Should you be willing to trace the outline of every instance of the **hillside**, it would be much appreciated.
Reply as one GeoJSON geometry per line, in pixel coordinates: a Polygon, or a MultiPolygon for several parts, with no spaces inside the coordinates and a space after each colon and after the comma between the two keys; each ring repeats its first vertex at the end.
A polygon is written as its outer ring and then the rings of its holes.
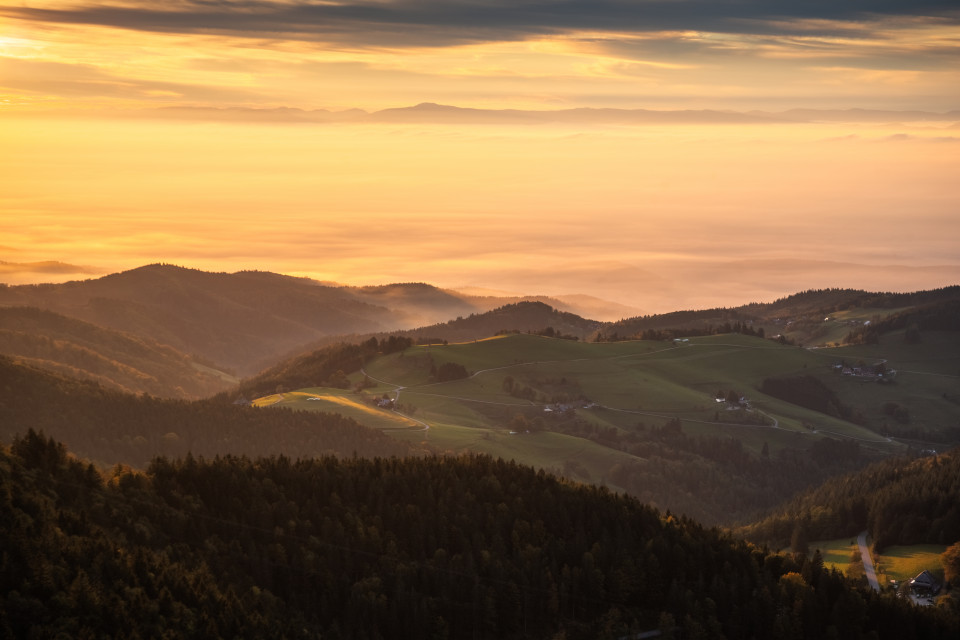
{"type": "Polygon", "coordinates": [[[604,322],[611,322],[624,318],[636,316],[643,312],[637,308],[584,294],[568,294],[548,296],[538,295],[521,296],[502,292],[492,292],[474,288],[461,289],[456,292],[475,308],[475,312],[487,312],[505,305],[526,302],[540,302],[561,311],[604,322]]]}
{"type": "Polygon", "coordinates": [[[0,305],[17,305],[39,307],[105,327],[149,338],[243,374],[257,370],[259,363],[324,335],[389,329],[396,320],[388,309],[356,300],[337,288],[322,286],[312,281],[262,272],[210,273],[165,265],[151,265],[93,280],[44,285],[29,285],[0,288],[0,305]]]}
{"type": "MultiPolygon", "coordinates": [[[[833,475],[858,469],[874,460],[906,451],[916,443],[891,438],[896,432],[954,443],[960,440],[957,405],[946,391],[953,379],[938,375],[944,359],[927,359],[912,345],[898,344],[888,360],[891,369],[912,353],[911,367],[890,384],[870,383],[840,373],[834,366],[844,358],[852,360],[863,346],[831,350],[806,350],[755,337],[740,335],[703,336],[683,342],[641,341],[590,343],[525,334],[509,334],[490,339],[460,343],[419,345],[385,341],[335,346],[309,354],[244,383],[242,389],[252,397],[268,393],[265,405],[315,411],[337,411],[348,399],[367,408],[371,422],[386,426],[394,408],[422,426],[417,430],[388,431],[394,437],[417,443],[425,440],[442,450],[484,452],[551,470],[572,478],[624,490],[648,502],[713,523],[731,523],[748,518],[833,475]],[[834,400],[821,408],[777,391],[774,382],[795,389],[792,381],[810,378],[834,400]],[[890,406],[910,411],[905,424],[895,423],[890,406]],[[393,405],[376,407],[386,397],[393,405]],[[280,385],[286,394],[274,395],[280,385]]],[[[953,334],[929,334],[922,348],[960,354],[953,334]]]]}
{"type": "Polygon", "coordinates": [[[568,484],[532,469],[485,457],[398,459],[294,460],[285,457],[155,460],[144,474],[117,467],[104,481],[93,467],[71,458],[61,444],[30,431],[0,452],[0,537],[5,542],[0,564],[0,633],[7,637],[272,637],[617,638],[654,630],[666,637],[786,638],[807,637],[954,638],[958,622],[944,611],[916,609],[904,601],[862,590],[813,561],[767,554],[688,521],[663,516],[636,501],[600,489],[568,484]]]}
{"type": "Polygon", "coordinates": [[[602,323],[586,319],[572,313],[561,311],[539,301],[522,301],[515,303],[507,304],[486,312],[473,314],[440,324],[418,328],[401,333],[414,339],[418,342],[445,340],[451,342],[482,339],[504,332],[537,332],[550,328],[558,335],[562,335],[577,339],[584,339],[599,328],[602,323]]]}
{"type": "Polygon", "coordinates": [[[158,397],[197,398],[212,395],[236,383],[236,379],[211,369],[169,346],[41,309],[22,307],[0,307],[0,353],[17,358],[24,362],[66,375],[95,381],[107,387],[132,393],[147,393],[158,397]]]}
{"type": "MultiPolygon", "coordinates": [[[[249,376],[290,356],[343,340],[355,341],[403,330],[408,336],[454,341],[479,339],[503,330],[537,331],[550,326],[565,335],[612,340],[641,337],[670,337],[722,333],[741,328],[801,344],[836,344],[865,323],[920,305],[960,299],[960,287],[908,294],[888,294],[849,290],[806,291],[771,303],[753,304],[733,309],[682,311],[604,323],[582,317],[620,317],[631,309],[589,296],[492,296],[444,290],[421,282],[350,288],[265,272],[214,273],[156,264],[92,280],[40,285],[0,286],[0,307],[32,307],[125,333],[152,344],[165,345],[211,367],[239,376],[249,376]]],[[[152,389],[133,386],[128,389],[153,393],[152,389]]],[[[168,366],[158,361],[153,368],[168,366]]]]}
{"type": "Polygon", "coordinates": [[[606,339],[618,339],[640,337],[644,332],[659,331],[672,332],[676,335],[698,335],[729,332],[731,325],[739,324],[754,330],[763,329],[765,336],[783,335],[791,343],[813,346],[842,342],[847,334],[886,316],[911,308],[960,301],[960,285],[936,290],[908,293],[883,293],[846,289],[811,290],[795,294],[767,303],[755,303],[733,308],[676,311],[671,313],[634,317],[605,325],[600,334],[606,339]]]}
{"type": "Polygon", "coordinates": [[[78,455],[104,465],[125,464],[143,468],[156,455],[176,456],[259,455],[354,455],[375,456],[408,455],[422,450],[338,415],[283,411],[269,412],[212,400],[189,401],[161,399],[117,392],[91,382],[62,377],[21,364],[0,355],[0,442],[7,442],[30,429],[41,429],[65,444],[78,455]]]}
{"type": "Polygon", "coordinates": [[[864,530],[868,530],[878,551],[892,545],[934,544],[949,545],[960,540],[960,448],[945,453],[914,459],[900,457],[876,463],[856,473],[832,479],[792,500],[758,522],[740,529],[738,533],[748,539],[778,547],[787,547],[792,539],[815,540],[853,536],[864,530]]]}
{"type": "MultiPolygon", "coordinates": [[[[408,283],[363,287],[347,287],[265,272],[212,273],[166,265],[154,264],[97,279],[59,284],[0,286],[0,307],[14,306],[40,308],[164,345],[240,376],[253,374],[288,354],[304,352],[309,344],[319,345],[331,336],[371,334],[431,325],[459,317],[483,313],[501,305],[525,300],[514,297],[502,299],[461,294],[421,283],[408,283]]],[[[570,306],[604,312],[606,307],[620,309],[616,305],[591,297],[574,298],[570,306]]],[[[476,330],[460,334],[476,336],[476,330]]]]}

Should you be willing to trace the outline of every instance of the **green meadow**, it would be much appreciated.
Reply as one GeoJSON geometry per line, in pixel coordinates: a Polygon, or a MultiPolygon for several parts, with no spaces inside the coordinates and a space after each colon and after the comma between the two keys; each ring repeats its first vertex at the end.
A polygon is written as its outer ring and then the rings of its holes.
{"type": "MultiPolygon", "coordinates": [[[[630,431],[640,423],[659,426],[674,418],[681,421],[684,431],[694,435],[723,435],[738,438],[750,449],[796,447],[821,437],[853,439],[880,452],[893,452],[901,446],[869,429],[764,395],[757,390],[765,377],[811,375],[826,378],[833,376],[832,365],[841,358],[854,356],[848,349],[808,350],[748,336],[726,335],[692,338],[686,343],[631,341],[611,343],[585,343],[515,333],[485,340],[445,345],[419,346],[375,359],[351,377],[356,383],[366,376],[373,385],[360,395],[340,390],[324,390],[315,401],[289,394],[276,405],[309,410],[339,411],[371,426],[395,426],[396,413],[371,409],[363,397],[386,394],[399,400],[402,412],[430,425],[432,440],[459,450],[479,436],[463,429],[476,429],[492,433],[507,432],[514,415],[550,417],[543,410],[555,398],[566,398],[580,420],[630,431]],[[465,367],[471,377],[439,383],[431,381],[431,370],[451,361],[465,367]],[[732,410],[714,400],[718,391],[743,393],[749,403],[749,410],[732,410]],[[516,397],[503,388],[508,376],[517,387],[532,389],[535,398],[516,397]],[[354,397],[361,409],[346,402],[354,397]]],[[[833,382],[847,384],[858,402],[873,402],[879,414],[885,397],[916,391],[916,383],[901,386],[869,385],[839,379],[833,382]],[[870,394],[886,395],[860,400],[870,394]]],[[[485,440],[483,449],[498,449],[485,440]]]]}
{"type": "Polygon", "coordinates": [[[835,569],[849,575],[852,569],[856,575],[862,574],[856,536],[852,536],[833,540],[822,540],[809,543],[811,555],[815,549],[820,551],[825,566],[831,569],[835,569]],[[858,561],[856,566],[851,566],[854,558],[858,561]]]}
{"type": "Polygon", "coordinates": [[[943,545],[912,545],[908,546],[891,546],[874,558],[880,583],[888,585],[890,580],[902,581],[911,579],[924,570],[928,570],[942,582],[943,578],[943,569],[940,556],[947,548],[943,545]]]}
{"type": "MultiPolygon", "coordinates": [[[[881,585],[889,585],[892,579],[900,582],[911,579],[924,570],[928,570],[942,581],[943,571],[940,555],[947,549],[945,545],[922,545],[896,546],[889,547],[879,554],[873,553],[873,560],[878,579],[881,585]]],[[[857,551],[856,536],[811,542],[809,546],[812,555],[814,549],[819,549],[826,567],[838,570],[848,575],[855,576],[862,575],[863,571],[857,551]],[[855,556],[857,563],[852,562],[855,556]]]]}
{"type": "Polygon", "coordinates": [[[382,429],[395,429],[424,428],[416,422],[385,409],[378,408],[355,394],[346,390],[321,387],[312,387],[295,391],[269,395],[255,400],[252,405],[259,407],[281,407],[295,410],[318,411],[329,413],[337,413],[352,418],[370,427],[382,429]]]}
{"type": "MultiPolygon", "coordinates": [[[[395,437],[453,452],[475,451],[516,460],[617,489],[609,473],[618,464],[648,465],[648,461],[593,437],[580,437],[584,430],[638,436],[677,420],[687,435],[737,439],[749,453],[774,455],[781,449],[804,450],[822,438],[853,440],[872,458],[903,451],[906,445],[882,433],[885,402],[909,407],[910,419],[922,427],[956,423],[956,404],[947,397],[956,393],[957,378],[945,373],[960,362],[948,354],[960,352],[952,335],[928,335],[923,345],[907,345],[900,341],[855,347],[808,349],[737,334],[697,337],[675,342],[643,341],[589,343],[522,334],[511,334],[483,340],[444,345],[416,346],[371,360],[349,377],[353,383],[365,382],[363,391],[313,388],[257,399],[257,405],[342,413],[372,427],[388,430],[395,437]],[[762,394],[759,390],[765,378],[814,376],[833,389],[840,399],[866,416],[872,429],[762,394]],[[870,363],[884,359],[899,372],[895,384],[868,383],[838,374],[833,367],[840,361],[870,363]],[[447,362],[465,367],[467,378],[437,382],[434,373],[447,362]],[[748,403],[739,409],[715,400],[718,392],[743,395],[748,403]],[[374,406],[384,396],[397,402],[396,411],[374,406]],[[582,431],[570,431],[571,422],[582,431]]],[[[849,563],[840,548],[831,563],[849,563]]]]}

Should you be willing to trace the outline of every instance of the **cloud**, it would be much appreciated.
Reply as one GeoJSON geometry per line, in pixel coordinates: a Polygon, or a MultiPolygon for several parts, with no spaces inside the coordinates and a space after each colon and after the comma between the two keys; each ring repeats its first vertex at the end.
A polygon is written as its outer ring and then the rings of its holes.
{"type": "Polygon", "coordinates": [[[913,142],[917,141],[924,142],[951,143],[960,142],[960,138],[949,136],[939,136],[935,137],[927,136],[920,136],[904,133],[897,133],[881,138],[879,142],[913,142]]]}
{"type": "Polygon", "coordinates": [[[193,85],[182,83],[140,79],[108,73],[95,66],[48,61],[0,57],[0,85],[6,89],[66,97],[91,96],[164,101],[174,97],[180,100],[242,100],[252,98],[255,94],[239,89],[193,85]]]}
{"type": "Polygon", "coordinates": [[[888,0],[879,2],[810,0],[772,3],[766,0],[656,0],[637,2],[618,0],[422,0],[377,2],[352,0],[320,4],[263,0],[242,0],[226,3],[186,0],[175,5],[146,0],[107,6],[94,4],[55,9],[12,6],[0,9],[0,14],[19,19],[55,23],[98,25],[153,32],[213,34],[326,42],[370,47],[443,46],[490,41],[520,40],[546,35],[591,30],[620,33],[649,33],[665,31],[701,31],[763,35],[849,36],[853,27],[843,23],[887,19],[937,18],[947,24],[958,24],[960,15],[953,0],[910,2],[888,0]]]}
{"type": "Polygon", "coordinates": [[[56,261],[45,261],[22,263],[0,261],[0,277],[18,276],[28,274],[82,274],[91,275],[105,273],[103,269],[90,266],[82,266],[56,261]]]}

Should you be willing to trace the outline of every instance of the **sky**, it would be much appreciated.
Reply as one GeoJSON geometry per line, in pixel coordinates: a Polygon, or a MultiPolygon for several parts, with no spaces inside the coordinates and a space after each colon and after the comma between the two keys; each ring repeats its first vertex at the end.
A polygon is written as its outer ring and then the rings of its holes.
{"type": "Polygon", "coordinates": [[[809,288],[846,287],[885,291],[926,289],[960,283],[960,8],[956,2],[693,0],[629,1],[471,0],[422,1],[0,0],[0,282],[15,284],[89,278],[158,261],[220,272],[259,269],[350,284],[421,281],[447,287],[477,287],[529,294],[587,293],[653,312],[767,301],[809,288]]]}

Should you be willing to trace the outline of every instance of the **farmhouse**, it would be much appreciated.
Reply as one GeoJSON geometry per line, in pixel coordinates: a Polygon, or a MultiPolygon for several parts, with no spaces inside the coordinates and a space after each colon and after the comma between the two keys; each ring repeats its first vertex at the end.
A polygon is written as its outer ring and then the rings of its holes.
{"type": "Polygon", "coordinates": [[[940,590],[940,586],[932,574],[928,570],[924,570],[909,582],[910,590],[917,595],[936,595],[940,590]]]}

